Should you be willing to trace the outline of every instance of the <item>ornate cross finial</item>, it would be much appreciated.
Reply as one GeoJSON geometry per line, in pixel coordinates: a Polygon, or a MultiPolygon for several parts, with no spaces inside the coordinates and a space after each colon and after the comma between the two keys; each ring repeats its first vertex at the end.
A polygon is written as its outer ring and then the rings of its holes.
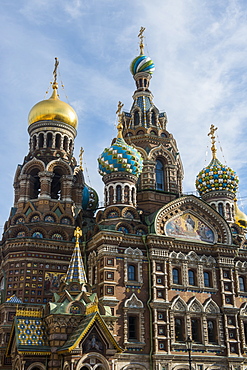
{"type": "Polygon", "coordinates": [[[82,230],[78,227],[77,226],[74,232],[74,236],[76,237],[76,244],[79,243],[79,239],[82,235],[82,230]]]}
{"type": "Polygon", "coordinates": [[[216,152],[217,150],[215,144],[216,140],[215,139],[215,132],[218,128],[216,127],[212,124],[211,123],[210,132],[209,131],[208,136],[211,136],[211,141],[212,145],[211,147],[212,155],[215,160],[216,157],[216,152]]]}
{"type": "Polygon", "coordinates": [[[140,55],[144,55],[144,46],[143,41],[144,37],[143,32],[144,34],[145,29],[146,28],[142,27],[141,26],[138,36],[140,39],[140,45],[139,43],[140,49],[140,55]]]}
{"type": "Polygon", "coordinates": [[[83,157],[84,149],[81,147],[79,156],[80,160],[80,165],[79,166],[82,171],[84,170],[83,167],[83,157]]]}
{"type": "Polygon", "coordinates": [[[119,101],[118,106],[118,110],[117,108],[116,114],[118,114],[118,126],[117,124],[118,133],[117,137],[119,138],[123,138],[122,134],[123,128],[122,119],[122,115],[121,110],[124,105],[124,104],[119,101]]]}
{"type": "Polygon", "coordinates": [[[53,85],[52,84],[53,88],[57,88],[57,70],[59,63],[58,59],[59,58],[55,57],[55,62],[53,74],[54,78],[53,85]]]}

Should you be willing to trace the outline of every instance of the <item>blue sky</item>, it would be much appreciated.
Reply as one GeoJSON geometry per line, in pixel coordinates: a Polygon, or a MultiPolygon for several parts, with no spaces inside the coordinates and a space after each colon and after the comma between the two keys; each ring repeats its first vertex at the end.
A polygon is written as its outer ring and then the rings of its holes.
{"type": "Polygon", "coordinates": [[[27,116],[33,105],[44,98],[51,81],[55,57],[59,58],[59,79],[65,86],[65,91],[60,89],[60,97],[71,104],[77,112],[79,119],[78,133],[75,144],[75,156],[78,160],[80,146],[85,149],[84,160],[85,178],[98,192],[102,201],[103,184],[97,170],[97,158],[105,147],[109,146],[115,134],[116,108],[119,100],[123,102],[125,111],[130,110],[135,83],[129,71],[129,64],[139,52],[137,35],[141,26],[145,26],[145,53],[153,59],[156,67],[150,86],[156,106],[168,114],[168,129],[175,137],[185,167],[184,192],[195,191],[194,183],[196,175],[211,159],[209,139],[207,135],[212,122],[218,127],[218,158],[236,171],[240,179],[239,206],[247,204],[246,126],[247,122],[247,6],[246,0],[135,0],[12,0],[1,0],[0,26],[1,30],[0,49],[1,118],[0,175],[0,226],[4,224],[13,203],[13,179],[17,164],[22,162],[28,150],[27,116]]]}

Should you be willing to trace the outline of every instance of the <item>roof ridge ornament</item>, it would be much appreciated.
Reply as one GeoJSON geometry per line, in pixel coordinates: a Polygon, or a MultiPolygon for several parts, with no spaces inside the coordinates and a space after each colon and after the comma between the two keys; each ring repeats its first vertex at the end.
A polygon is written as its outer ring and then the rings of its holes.
{"type": "Polygon", "coordinates": [[[140,45],[139,43],[140,51],[140,55],[144,55],[144,44],[143,42],[144,36],[143,34],[145,30],[145,27],[141,27],[139,32],[138,36],[140,39],[140,45]]]}
{"type": "Polygon", "coordinates": [[[211,147],[212,155],[213,159],[216,159],[216,155],[217,149],[215,145],[216,142],[215,137],[216,139],[215,135],[215,131],[219,128],[215,127],[212,123],[210,127],[210,133],[209,131],[208,136],[211,136],[211,141],[212,145],[211,147]]]}

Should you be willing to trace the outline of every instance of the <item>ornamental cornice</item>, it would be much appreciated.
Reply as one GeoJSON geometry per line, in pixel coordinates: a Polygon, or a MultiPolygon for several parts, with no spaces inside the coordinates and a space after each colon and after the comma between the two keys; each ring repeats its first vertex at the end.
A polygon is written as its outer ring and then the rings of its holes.
{"type": "Polygon", "coordinates": [[[44,130],[47,131],[54,131],[54,129],[55,129],[61,133],[66,133],[69,131],[75,138],[77,134],[77,133],[76,129],[71,126],[72,125],[65,124],[61,122],[53,120],[49,120],[45,121],[39,121],[32,124],[28,127],[28,132],[30,135],[33,134],[37,132],[37,133],[44,130]]]}

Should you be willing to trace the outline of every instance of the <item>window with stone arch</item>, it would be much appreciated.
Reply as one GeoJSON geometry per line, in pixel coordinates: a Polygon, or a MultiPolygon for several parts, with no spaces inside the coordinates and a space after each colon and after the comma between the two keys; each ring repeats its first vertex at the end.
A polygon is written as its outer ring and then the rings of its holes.
{"type": "Polygon", "coordinates": [[[165,179],[164,164],[162,160],[158,158],[156,161],[155,173],[156,177],[156,190],[159,190],[164,191],[165,189],[165,179]]]}
{"type": "Polygon", "coordinates": [[[125,253],[124,262],[124,282],[127,284],[133,282],[141,284],[143,283],[142,261],[143,254],[141,250],[138,248],[134,249],[130,247],[125,250],[124,255],[125,253]]]}
{"type": "Polygon", "coordinates": [[[125,301],[124,306],[124,343],[126,348],[133,346],[133,343],[140,342],[137,344],[145,346],[145,333],[144,310],[144,306],[142,301],[133,293],[130,298],[125,301]]]}

